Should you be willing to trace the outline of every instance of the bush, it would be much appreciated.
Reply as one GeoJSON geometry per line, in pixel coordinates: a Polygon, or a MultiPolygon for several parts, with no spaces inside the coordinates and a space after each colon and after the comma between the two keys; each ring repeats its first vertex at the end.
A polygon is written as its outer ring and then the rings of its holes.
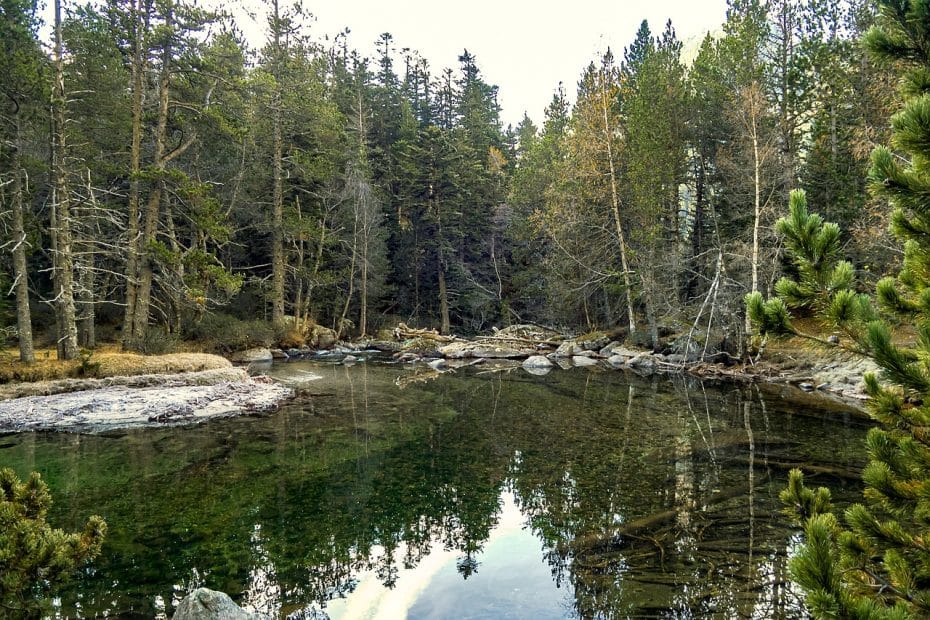
{"type": "Polygon", "coordinates": [[[269,347],[276,341],[276,330],[271,322],[260,320],[243,321],[227,314],[207,314],[199,321],[187,327],[185,331],[185,339],[195,341],[202,345],[205,349],[223,353],[228,353],[255,347],[269,347]]]}
{"type": "Polygon", "coordinates": [[[155,326],[147,326],[143,335],[127,342],[127,349],[146,355],[160,355],[177,351],[179,343],[178,335],[169,333],[162,328],[155,326]]]}
{"type": "Polygon", "coordinates": [[[0,609],[13,615],[25,615],[36,607],[36,597],[54,585],[66,579],[71,572],[100,553],[107,526],[100,516],[90,516],[81,533],[66,533],[47,524],[46,516],[52,501],[47,486],[36,472],[25,482],[21,482],[11,468],[0,469],[0,609]]]}

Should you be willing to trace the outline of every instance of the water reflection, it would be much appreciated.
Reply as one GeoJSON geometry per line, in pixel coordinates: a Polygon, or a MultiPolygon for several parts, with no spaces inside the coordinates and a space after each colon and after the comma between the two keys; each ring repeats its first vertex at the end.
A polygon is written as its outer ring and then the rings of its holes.
{"type": "Polygon", "coordinates": [[[74,528],[91,512],[100,512],[111,526],[104,557],[60,598],[59,617],[151,617],[170,612],[183,594],[199,585],[223,590],[247,608],[289,618],[582,617],[793,617],[799,614],[797,593],[788,585],[786,563],[794,532],[784,526],[777,497],[790,465],[806,462],[819,483],[831,486],[839,503],[859,494],[855,474],[865,428],[842,411],[800,410],[754,389],[722,388],[684,379],[651,379],[579,369],[542,376],[464,368],[452,376],[368,363],[353,367],[287,364],[273,371],[308,394],[306,401],[266,417],[225,420],[187,429],[140,430],[103,436],[36,434],[4,436],[0,464],[43,471],[56,498],[53,522],[74,528]]]}

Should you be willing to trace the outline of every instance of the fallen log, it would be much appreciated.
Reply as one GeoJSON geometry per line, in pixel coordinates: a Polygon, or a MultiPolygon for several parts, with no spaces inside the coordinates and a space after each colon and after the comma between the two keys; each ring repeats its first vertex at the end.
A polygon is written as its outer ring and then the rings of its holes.
{"type": "Polygon", "coordinates": [[[455,341],[456,337],[443,335],[434,329],[414,329],[409,327],[403,323],[399,323],[397,327],[393,329],[393,335],[396,340],[405,340],[419,338],[445,343],[449,343],[455,341]]]}

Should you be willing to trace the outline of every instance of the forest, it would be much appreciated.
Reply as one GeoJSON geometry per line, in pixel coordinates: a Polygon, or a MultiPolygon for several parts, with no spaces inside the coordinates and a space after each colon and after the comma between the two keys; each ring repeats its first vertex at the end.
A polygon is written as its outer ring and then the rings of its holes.
{"type": "Polygon", "coordinates": [[[886,216],[865,191],[870,150],[889,139],[888,115],[899,105],[892,69],[873,65],[858,43],[878,12],[866,0],[731,0],[722,26],[687,53],[672,24],[643,24],[625,50],[606,50],[580,70],[576,86],[556,85],[544,118],[503,127],[496,87],[480,71],[480,55],[464,49],[454,69],[438,69],[385,32],[372,59],[349,47],[347,30],[335,38],[315,39],[309,11],[269,3],[265,45],[251,50],[231,16],[205,10],[189,0],[109,0],[86,5],[55,0],[50,44],[39,41],[40,17],[32,0],[2,0],[0,70],[3,93],[1,159],[3,331],[31,360],[34,338],[57,346],[59,358],[70,359],[99,340],[120,342],[127,349],[156,352],[181,340],[207,340],[245,321],[281,332],[287,320],[330,326],[342,339],[363,336],[400,322],[464,335],[529,321],[568,330],[627,330],[637,344],[657,347],[661,335],[691,328],[706,350],[741,352],[748,328],[742,298],[753,291],[769,294],[786,265],[773,222],[787,211],[789,191],[803,187],[812,209],[844,230],[843,247],[863,282],[871,284],[897,261],[886,240],[886,216]]]}

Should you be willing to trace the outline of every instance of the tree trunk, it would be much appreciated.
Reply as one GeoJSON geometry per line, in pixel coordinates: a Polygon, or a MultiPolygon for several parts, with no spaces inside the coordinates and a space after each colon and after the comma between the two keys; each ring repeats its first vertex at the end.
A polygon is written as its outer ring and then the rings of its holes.
{"type": "MultiPolygon", "coordinates": [[[[161,205],[161,201],[165,186],[164,174],[166,166],[165,155],[167,136],[172,49],[170,43],[165,43],[162,55],[162,63],[159,76],[159,104],[155,138],[155,145],[153,157],[155,179],[153,188],[146,205],[143,227],[140,243],[140,272],[136,299],[132,333],[135,338],[143,336],[148,325],[149,319],[154,272],[153,257],[148,247],[155,242],[161,205]]],[[[173,8],[169,3],[165,17],[165,29],[171,30],[173,23],[173,8]]]]}
{"type": "Polygon", "coordinates": [[[20,355],[20,360],[25,363],[35,362],[29,300],[28,274],[25,249],[26,245],[26,237],[24,225],[22,176],[19,146],[20,142],[20,121],[18,105],[13,120],[15,133],[13,146],[12,167],[13,178],[12,199],[13,232],[14,242],[12,250],[13,268],[15,284],[18,335],[20,355]]]}
{"type": "Polygon", "coordinates": [[[272,251],[273,296],[272,301],[272,320],[277,324],[284,319],[284,269],[283,192],[283,148],[281,98],[281,61],[279,9],[278,0],[273,1],[274,16],[273,37],[274,37],[275,69],[274,73],[275,81],[273,99],[273,176],[272,251]]]}
{"type": "Polygon", "coordinates": [[[88,247],[87,251],[88,255],[84,262],[83,267],[79,268],[81,285],[79,290],[80,314],[78,336],[80,346],[87,349],[92,349],[96,347],[95,321],[95,298],[94,293],[96,281],[93,262],[93,255],[88,247]]]}
{"type": "Polygon", "coordinates": [[[612,142],[612,131],[609,123],[606,84],[608,77],[605,71],[602,76],[601,93],[601,104],[604,124],[603,128],[608,157],[611,189],[611,205],[616,234],[618,238],[626,297],[630,334],[634,333],[636,328],[632,298],[632,286],[620,211],[620,207],[612,142]]]}
{"type": "Polygon", "coordinates": [[[441,317],[441,326],[440,333],[445,335],[450,333],[450,324],[449,307],[444,267],[440,257],[438,268],[438,277],[439,297],[441,317]]]}
{"type": "Polygon", "coordinates": [[[52,232],[57,236],[57,248],[55,276],[59,286],[56,307],[60,322],[61,330],[58,335],[58,359],[68,360],[76,358],[79,352],[75,316],[73,264],[70,212],[70,194],[65,166],[66,146],[66,97],[64,87],[64,66],[61,24],[61,0],[55,0],[55,52],[54,65],[55,71],[51,102],[53,121],[53,171],[54,179],[53,200],[55,204],[57,230],[52,232]]]}
{"type": "Polygon", "coordinates": [[[141,14],[140,0],[133,0],[131,6],[132,33],[134,46],[131,67],[132,111],[132,130],[130,160],[130,185],[129,192],[127,234],[128,248],[126,270],[126,294],[122,338],[122,347],[127,348],[137,335],[134,332],[140,256],[142,252],[139,224],[141,153],[143,103],[143,80],[145,68],[145,54],[143,54],[143,38],[145,30],[141,14]]]}

